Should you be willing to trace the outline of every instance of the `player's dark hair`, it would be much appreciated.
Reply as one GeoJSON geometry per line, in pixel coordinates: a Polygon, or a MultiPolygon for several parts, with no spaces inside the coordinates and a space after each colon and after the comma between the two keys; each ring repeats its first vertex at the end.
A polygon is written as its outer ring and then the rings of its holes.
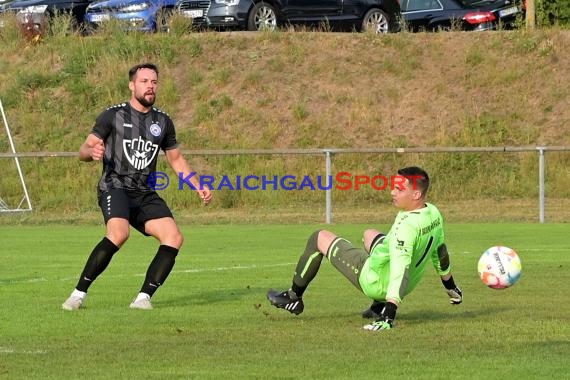
{"type": "Polygon", "coordinates": [[[137,72],[141,69],[149,69],[155,71],[157,78],[159,73],[158,68],[155,64],[149,63],[143,63],[133,66],[129,71],[129,81],[132,81],[137,72]]]}
{"type": "Polygon", "coordinates": [[[408,179],[413,188],[418,190],[422,193],[422,197],[426,195],[429,188],[429,184],[430,182],[429,177],[426,171],[418,167],[407,167],[398,170],[398,174],[408,179]]]}

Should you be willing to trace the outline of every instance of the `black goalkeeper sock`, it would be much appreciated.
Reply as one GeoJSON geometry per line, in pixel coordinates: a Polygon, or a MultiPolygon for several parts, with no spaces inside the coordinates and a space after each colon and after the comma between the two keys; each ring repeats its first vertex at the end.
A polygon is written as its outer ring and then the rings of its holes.
{"type": "Polygon", "coordinates": [[[445,288],[449,290],[452,290],[456,288],[456,286],[454,282],[454,280],[452,276],[449,276],[451,277],[447,280],[440,279],[445,288]]]}
{"type": "Polygon", "coordinates": [[[110,262],[113,256],[119,249],[117,246],[106,237],[104,237],[94,248],[86,263],[77,285],[76,289],[83,292],[86,292],[92,283],[106,268],[110,262]]]}
{"type": "Polygon", "coordinates": [[[146,277],[140,292],[145,293],[152,297],[158,288],[160,286],[165,282],[175,263],[175,259],[179,251],[178,249],[165,245],[160,245],[158,250],[146,273],[146,277]]]}
{"type": "Polygon", "coordinates": [[[298,262],[293,278],[291,290],[299,297],[303,297],[302,296],[309,284],[314,278],[319,270],[323,255],[319,252],[317,243],[318,241],[318,236],[320,231],[316,231],[308,239],[305,250],[298,262]]]}
{"type": "Polygon", "coordinates": [[[382,316],[386,319],[392,321],[395,319],[396,313],[398,306],[393,303],[389,302],[386,302],[385,306],[382,311],[382,316]]]}

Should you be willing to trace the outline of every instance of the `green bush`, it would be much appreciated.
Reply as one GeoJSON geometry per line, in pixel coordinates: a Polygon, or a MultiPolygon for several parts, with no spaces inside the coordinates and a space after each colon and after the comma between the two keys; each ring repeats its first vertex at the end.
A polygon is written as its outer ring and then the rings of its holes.
{"type": "Polygon", "coordinates": [[[570,26],[570,2],[567,0],[536,0],[536,17],[539,25],[544,26],[558,25],[561,26],[570,26]]]}

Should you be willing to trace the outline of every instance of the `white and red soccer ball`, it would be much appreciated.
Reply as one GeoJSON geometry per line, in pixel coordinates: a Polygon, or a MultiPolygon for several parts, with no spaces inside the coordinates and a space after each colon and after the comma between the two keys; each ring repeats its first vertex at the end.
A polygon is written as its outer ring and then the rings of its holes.
{"type": "Polygon", "coordinates": [[[489,287],[495,289],[505,289],[515,284],[520,277],[522,268],[520,259],[517,253],[512,248],[501,246],[493,246],[485,251],[480,258],[478,264],[478,269],[479,275],[483,283],[489,287]]]}

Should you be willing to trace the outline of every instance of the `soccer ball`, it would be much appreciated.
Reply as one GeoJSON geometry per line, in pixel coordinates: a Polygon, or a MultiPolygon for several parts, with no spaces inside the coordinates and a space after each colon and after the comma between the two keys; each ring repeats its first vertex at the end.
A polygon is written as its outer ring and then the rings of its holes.
{"type": "Polygon", "coordinates": [[[479,259],[478,266],[479,275],[483,283],[489,287],[495,289],[505,289],[515,284],[520,277],[522,268],[520,259],[518,255],[513,249],[502,246],[495,246],[486,250],[479,259]]]}

